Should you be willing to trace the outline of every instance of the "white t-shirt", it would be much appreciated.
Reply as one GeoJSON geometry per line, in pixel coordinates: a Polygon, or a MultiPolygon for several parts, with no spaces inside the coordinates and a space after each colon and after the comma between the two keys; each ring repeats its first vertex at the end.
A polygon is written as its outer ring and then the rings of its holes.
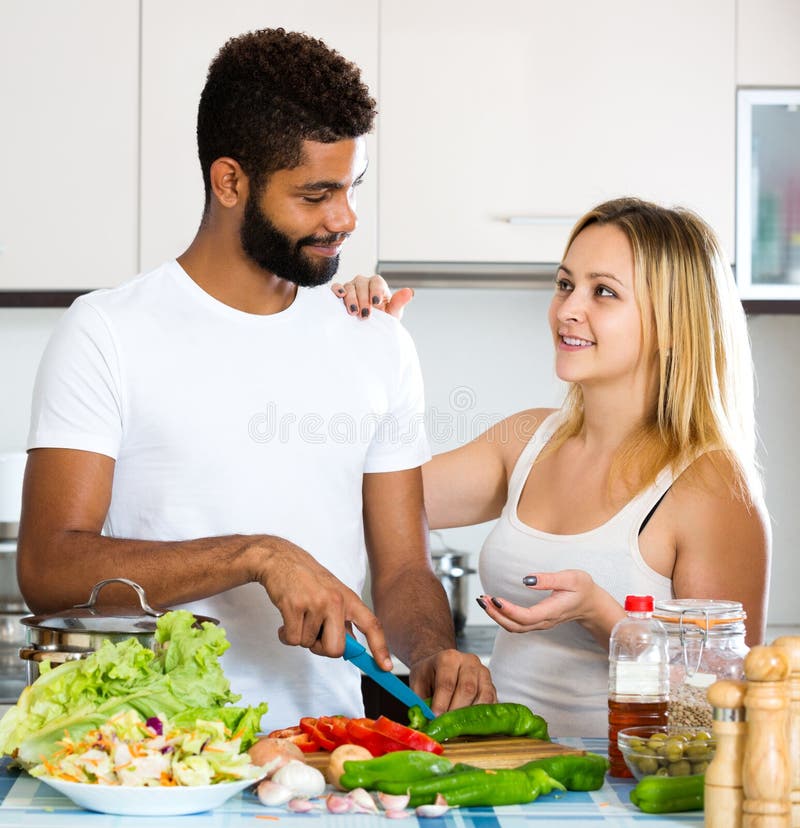
{"type": "MultiPolygon", "coordinates": [[[[430,458],[423,422],[424,408],[421,372],[409,334],[389,315],[373,313],[367,321],[350,318],[327,287],[299,290],[291,307],[272,316],[247,314],[221,303],[202,290],[173,260],[114,289],[97,291],[78,299],[62,318],[44,354],[35,385],[28,448],[57,447],[98,452],[116,459],[111,502],[103,534],[127,539],[178,540],[236,534],[275,534],[301,546],[359,594],[367,571],[362,519],[362,474],[415,468],[430,458]]],[[[249,584],[187,606],[193,611],[220,619],[232,644],[222,661],[233,688],[247,704],[265,700],[271,707],[262,724],[266,730],[296,724],[302,715],[362,714],[359,673],[352,665],[279,643],[276,633],[281,617],[260,585],[249,584]]]]}

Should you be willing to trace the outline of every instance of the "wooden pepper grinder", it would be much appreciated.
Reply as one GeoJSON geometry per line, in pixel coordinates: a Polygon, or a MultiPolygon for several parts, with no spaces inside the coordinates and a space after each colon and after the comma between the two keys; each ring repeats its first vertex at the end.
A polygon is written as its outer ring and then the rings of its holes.
{"type": "Polygon", "coordinates": [[[789,755],[788,714],[788,688],[786,679],[789,673],[789,660],[785,649],[780,647],[756,646],[749,651],[743,664],[748,683],[744,701],[746,710],[747,726],[742,773],[744,798],[742,828],[790,828],[791,761],[789,755]]]}
{"type": "Polygon", "coordinates": [[[792,765],[791,770],[791,816],[793,828],[800,828],[800,636],[786,636],[777,638],[772,645],[785,648],[789,657],[790,672],[789,679],[789,739],[790,753],[792,765]]]}
{"type": "Polygon", "coordinates": [[[746,688],[745,681],[719,680],[709,687],[707,697],[713,708],[713,733],[716,740],[716,752],[706,772],[704,794],[705,828],[739,828],[742,824],[743,797],[742,780],[742,769],[746,732],[744,700],[746,688]]]}

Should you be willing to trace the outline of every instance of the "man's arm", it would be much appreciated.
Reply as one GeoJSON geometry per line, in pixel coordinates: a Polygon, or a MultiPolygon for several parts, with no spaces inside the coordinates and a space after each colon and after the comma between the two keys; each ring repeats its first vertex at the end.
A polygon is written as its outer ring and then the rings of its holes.
{"type": "Polygon", "coordinates": [[[370,563],[373,603],[393,652],[410,668],[410,684],[422,697],[433,696],[432,706],[435,713],[479,702],[495,701],[496,696],[489,672],[475,655],[461,653],[456,650],[452,616],[445,591],[432,570],[426,544],[426,527],[420,468],[405,471],[365,474],[363,489],[365,536],[370,563]]]}
{"type": "MultiPolygon", "coordinates": [[[[108,538],[100,535],[110,503],[115,462],[112,458],[94,452],[49,448],[30,451],[26,470],[18,552],[18,574],[22,593],[33,612],[56,611],[85,601],[93,584],[109,577],[128,577],[143,586],[152,605],[163,607],[198,600],[250,582],[260,582],[284,619],[278,636],[286,644],[304,646],[321,655],[336,657],[343,655],[345,622],[350,620],[366,635],[371,651],[379,663],[391,663],[379,622],[358,597],[304,550],[284,539],[267,535],[235,535],[170,542],[108,538]]],[[[131,602],[128,590],[114,594],[115,586],[103,591],[103,601],[131,602]]]]}

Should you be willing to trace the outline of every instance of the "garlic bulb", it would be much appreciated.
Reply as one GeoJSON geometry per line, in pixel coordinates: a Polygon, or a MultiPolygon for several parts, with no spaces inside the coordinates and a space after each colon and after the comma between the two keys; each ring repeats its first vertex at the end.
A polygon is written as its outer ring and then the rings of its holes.
{"type": "Polygon", "coordinates": [[[275,783],[285,786],[297,797],[313,798],[321,795],[325,789],[325,779],[319,770],[297,760],[292,760],[276,771],[272,778],[275,783]]]}

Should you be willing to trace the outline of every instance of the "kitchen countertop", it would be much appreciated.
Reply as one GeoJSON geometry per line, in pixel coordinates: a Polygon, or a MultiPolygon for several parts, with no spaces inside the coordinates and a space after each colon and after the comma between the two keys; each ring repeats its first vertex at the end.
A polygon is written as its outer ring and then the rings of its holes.
{"type": "MultiPolygon", "coordinates": [[[[291,814],[283,808],[262,807],[251,791],[236,796],[214,811],[179,817],[125,817],[91,813],[79,808],[41,782],[23,773],[9,770],[5,759],[0,764],[0,825],[22,828],[137,828],[144,825],[162,828],[239,828],[258,825],[256,820],[291,821],[294,828],[386,828],[385,817],[366,815],[333,815],[323,812],[308,814],[291,814]]],[[[684,826],[703,826],[703,813],[699,812],[655,816],[643,814],[628,801],[633,784],[631,780],[611,780],[607,779],[600,791],[585,793],[575,792],[551,794],[527,805],[490,808],[469,808],[453,809],[440,820],[419,819],[412,815],[405,824],[410,828],[523,828],[532,821],[563,826],[584,826],[588,823],[607,824],[618,828],[684,826]]],[[[567,738],[560,743],[605,754],[607,740],[567,738]]]]}

